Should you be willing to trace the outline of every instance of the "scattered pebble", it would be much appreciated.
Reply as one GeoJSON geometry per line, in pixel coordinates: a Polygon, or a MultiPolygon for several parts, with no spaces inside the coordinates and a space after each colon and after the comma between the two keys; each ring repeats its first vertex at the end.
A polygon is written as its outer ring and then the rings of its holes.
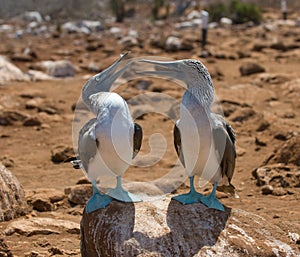
{"type": "Polygon", "coordinates": [[[74,156],[74,151],[72,147],[67,146],[56,146],[55,148],[51,150],[51,158],[52,162],[57,163],[61,163],[68,159],[69,158],[73,156],[74,156]]]}
{"type": "Polygon", "coordinates": [[[36,117],[28,117],[30,118],[25,119],[23,123],[23,126],[39,126],[43,123],[36,117]]]}
{"type": "Polygon", "coordinates": [[[73,204],[85,205],[86,203],[92,195],[92,185],[83,184],[81,185],[77,185],[72,187],[70,191],[70,193],[68,197],[69,202],[70,202],[73,204]]]}
{"type": "Polygon", "coordinates": [[[274,190],[273,186],[269,185],[266,185],[262,187],[261,190],[262,194],[266,195],[271,194],[272,194],[273,190],[274,190]]]}
{"type": "Polygon", "coordinates": [[[265,68],[260,65],[256,63],[251,62],[247,62],[243,64],[242,64],[239,69],[242,76],[246,76],[251,75],[257,73],[265,72],[265,68]]]}

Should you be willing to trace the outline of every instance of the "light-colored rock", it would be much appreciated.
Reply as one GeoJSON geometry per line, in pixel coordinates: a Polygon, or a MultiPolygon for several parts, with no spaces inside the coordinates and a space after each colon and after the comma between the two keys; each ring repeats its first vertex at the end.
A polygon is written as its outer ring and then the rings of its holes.
{"type": "Polygon", "coordinates": [[[28,212],[27,202],[26,201],[24,192],[22,187],[14,175],[0,163],[0,222],[10,220],[25,214],[28,212]]]}
{"type": "Polygon", "coordinates": [[[25,104],[25,108],[28,109],[36,109],[41,106],[41,105],[44,101],[44,99],[39,97],[38,97],[31,99],[26,102],[25,104]]]}
{"type": "Polygon", "coordinates": [[[0,27],[0,32],[8,33],[13,32],[14,28],[14,26],[10,24],[1,24],[0,27]]]}
{"type": "Polygon", "coordinates": [[[87,28],[92,32],[98,32],[103,30],[104,29],[103,26],[100,21],[87,20],[83,20],[81,23],[81,25],[87,28]]]}
{"type": "Polygon", "coordinates": [[[191,12],[187,14],[187,19],[190,20],[197,18],[201,18],[201,12],[196,10],[192,10],[191,12]]]}
{"type": "Polygon", "coordinates": [[[272,194],[272,193],[274,190],[273,186],[269,185],[264,185],[261,189],[262,194],[266,195],[271,194],[272,194]]]}
{"type": "Polygon", "coordinates": [[[87,27],[83,26],[82,25],[81,23],[77,22],[73,22],[69,21],[69,22],[64,23],[61,27],[63,31],[65,31],[69,33],[76,33],[89,34],[91,33],[89,29],[87,27]]]}
{"type": "Polygon", "coordinates": [[[4,232],[7,235],[11,235],[15,233],[26,236],[41,235],[55,234],[59,234],[64,231],[73,234],[79,234],[80,232],[79,224],[75,222],[67,220],[39,217],[35,217],[24,220],[18,220],[14,221],[9,224],[4,232]]]}
{"type": "Polygon", "coordinates": [[[29,81],[29,76],[25,74],[16,66],[8,61],[4,56],[0,56],[0,85],[7,82],[12,81],[29,81]]]}
{"type": "Polygon", "coordinates": [[[231,19],[226,17],[222,17],[220,20],[220,24],[224,26],[229,26],[233,24],[231,23],[233,23],[231,19]]]}
{"type": "Polygon", "coordinates": [[[225,212],[209,209],[200,203],[191,205],[183,205],[169,198],[153,202],[125,203],[114,201],[107,207],[88,214],[84,212],[81,224],[81,253],[83,257],[118,256],[146,256],[185,257],[196,256],[200,257],[215,256],[297,256],[299,252],[295,244],[291,243],[289,236],[277,226],[271,224],[262,217],[240,210],[226,208],[225,212]]]}
{"type": "Polygon", "coordinates": [[[165,46],[165,50],[168,51],[176,51],[180,50],[182,42],[183,41],[179,38],[174,36],[170,36],[166,39],[165,46]]]}
{"type": "Polygon", "coordinates": [[[51,80],[55,79],[55,78],[41,71],[34,70],[30,70],[26,73],[31,77],[29,78],[33,81],[36,81],[51,80]]]}
{"type": "Polygon", "coordinates": [[[23,19],[26,21],[32,22],[34,21],[40,23],[43,21],[42,17],[40,13],[36,11],[27,11],[29,12],[25,12],[23,15],[23,19]]]}
{"type": "Polygon", "coordinates": [[[122,37],[119,41],[119,45],[120,43],[123,47],[124,48],[130,48],[138,45],[138,41],[135,37],[129,36],[124,36],[126,37],[122,37]]]}
{"type": "Polygon", "coordinates": [[[70,61],[64,60],[61,60],[57,61],[43,61],[41,64],[41,65],[46,71],[46,72],[49,76],[56,77],[73,77],[75,74],[75,69],[73,65],[70,61]]]}

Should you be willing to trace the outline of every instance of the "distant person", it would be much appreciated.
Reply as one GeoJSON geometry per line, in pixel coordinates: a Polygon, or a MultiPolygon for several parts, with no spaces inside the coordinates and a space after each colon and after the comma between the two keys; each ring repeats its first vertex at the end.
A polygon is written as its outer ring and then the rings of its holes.
{"type": "Polygon", "coordinates": [[[208,28],[209,14],[207,11],[203,10],[201,11],[202,27],[202,49],[204,49],[207,42],[207,32],[208,28]]]}
{"type": "Polygon", "coordinates": [[[287,18],[287,5],[286,0],[281,0],[281,7],[283,21],[284,20],[288,19],[287,18]]]}

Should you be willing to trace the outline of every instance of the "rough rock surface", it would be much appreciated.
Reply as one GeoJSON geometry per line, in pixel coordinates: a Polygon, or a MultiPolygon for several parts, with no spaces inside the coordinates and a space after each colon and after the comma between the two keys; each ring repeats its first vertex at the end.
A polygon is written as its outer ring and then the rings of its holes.
{"type": "Polygon", "coordinates": [[[81,224],[81,253],[83,257],[110,256],[162,256],[166,257],[187,256],[296,256],[300,253],[290,241],[289,236],[278,227],[271,224],[262,217],[241,210],[226,208],[225,212],[209,209],[202,204],[182,205],[178,202],[168,199],[154,202],[146,202],[134,204],[130,203],[126,204],[114,201],[106,209],[101,209],[89,214],[84,212],[81,224]]]}
{"type": "Polygon", "coordinates": [[[0,238],[0,256],[3,257],[13,257],[13,256],[7,245],[4,240],[5,239],[0,238]]]}
{"type": "Polygon", "coordinates": [[[262,186],[261,190],[263,194],[272,194],[276,196],[280,196],[293,193],[293,188],[300,188],[300,169],[295,166],[288,166],[281,163],[276,164],[272,164],[264,166],[254,169],[252,174],[256,178],[257,182],[257,186],[262,186]]]}
{"type": "Polygon", "coordinates": [[[51,158],[52,162],[56,163],[60,163],[63,162],[70,157],[72,157],[74,155],[74,151],[72,147],[68,146],[60,145],[56,146],[51,150],[51,158]]]}
{"type": "Polygon", "coordinates": [[[285,144],[284,142],[283,146],[276,150],[276,152],[271,155],[266,162],[267,164],[271,163],[272,164],[276,163],[293,164],[297,166],[300,166],[300,136],[296,136],[289,139],[285,144]]]}
{"type": "Polygon", "coordinates": [[[61,233],[61,230],[71,234],[79,234],[79,224],[68,220],[55,219],[51,218],[34,217],[29,219],[23,220],[16,220],[10,223],[7,228],[4,232],[7,235],[11,235],[15,233],[26,236],[41,235],[57,234],[61,233]]]}
{"type": "Polygon", "coordinates": [[[5,221],[13,219],[28,212],[28,209],[23,189],[19,182],[13,174],[0,163],[0,221],[5,221]]]}

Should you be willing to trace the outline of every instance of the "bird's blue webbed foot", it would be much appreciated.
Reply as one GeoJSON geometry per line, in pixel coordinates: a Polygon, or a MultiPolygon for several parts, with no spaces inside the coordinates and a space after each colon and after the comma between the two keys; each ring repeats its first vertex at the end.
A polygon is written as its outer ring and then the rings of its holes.
{"type": "Polygon", "coordinates": [[[216,209],[221,211],[225,211],[224,207],[221,203],[216,197],[216,190],[218,183],[216,182],[215,181],[214,186],[212,192],[208,195],[207,196],[203,196],[201,200],[200,201],[209,208],[216,209]]]}
{"type": "Polygon", "coordinates": [[[96,185],[96,182],[94,181],[92,182],[93,190],[93,194],[91,198],[88,201],[86,205],[86,212],[89,213],[90,213],[96,210],[104,208],[112,201],[112,198],[110,196],[103,194],[101,194],[96,185]]]}
{"type": "Polygon", "coordinates": [[[192,177],[190,177],[190,192],[186,194],[182,194],[177,196],[172,197],[172,199],[177,201],[183,204],[191,204],[195,203],[200,202],[203,196],[203,195],[199,193],[195,190],[194,183],[194,176],[192,177]]]}
{"type": "Polygon", "coordinates": [[[123,189],[122,184],[122,178],[119,176],[117,176],[117,184],[116,188],[107,190],[109,191],[106,193],[111,197],[122,202],[141,202],[142,200],[141,198],[136,195],[129,192],[123,189]]]}

